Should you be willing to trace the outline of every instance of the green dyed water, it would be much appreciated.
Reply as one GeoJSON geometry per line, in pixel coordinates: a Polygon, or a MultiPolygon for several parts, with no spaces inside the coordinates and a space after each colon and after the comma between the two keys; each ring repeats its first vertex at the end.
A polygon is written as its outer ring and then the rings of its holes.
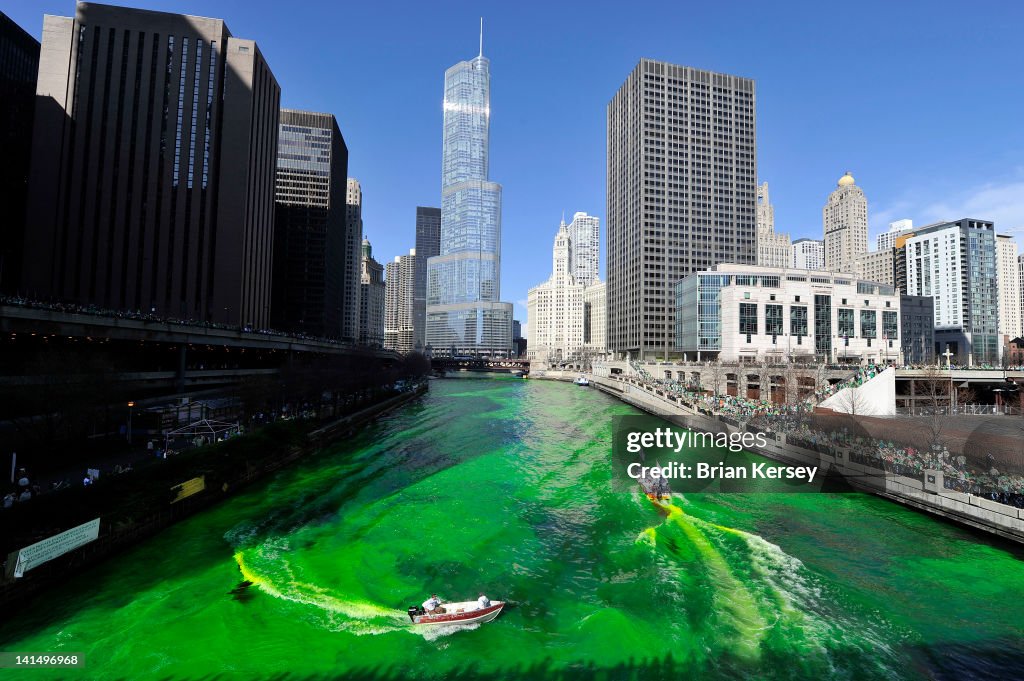
{"type": "Polygon", "coordinates": [[[487,377],[433,381],[430,395],[368,428],[363,433],[85,573],[0,625],[0,650],[84,652],[86,670],[33,670],[24,678],[243,678],[344,676],[350,678],[585,678],[605,670],[604,678],[1021,678],[1024,671],[1024,566],[1012,549],[876,498],[858,494],[703,494],[678,497],[666,513],[639,494],[612,491],[610,456],[612,417],[636,412],[602,394],[566,384],[487,377]],[[512,603],[499,619],[485,626],[413,632],[404,611],[434,591],[451,600],[471,599],[480,591],[512,603]],[[243,578],[255,585],[230,594],[243,578]]]}

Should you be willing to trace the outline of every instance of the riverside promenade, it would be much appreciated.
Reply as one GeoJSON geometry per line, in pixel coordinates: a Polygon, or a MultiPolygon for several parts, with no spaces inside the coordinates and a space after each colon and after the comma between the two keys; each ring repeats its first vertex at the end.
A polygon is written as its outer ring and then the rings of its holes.
{"type": "MultiPolygon", "coordinates": [[[[593,387],[651,414],[667,418],[690,429],[711,433],[766,432],[768,445],[752,450],[776,461],[790,464],[819,466],[822,474],[840,475],[852,487],[937,516],[1020,543],[1024,543],[1024,509],[991,500],[980,495],[949,489],[942,470],[926,468],[920,471],[897,467],[898,473],[872,466],[863,453],[851,446],[837,446],[805,440],[786,432],[775,432],[752,424],[754,413],[746,417],[716,413],[675,394],[629,371],[628,365],[615,374],[606,366],[598,365],[588,376],[593,387]]],[[[580,373],[547,372],[543,378],[565,380],[580,373]]]]}

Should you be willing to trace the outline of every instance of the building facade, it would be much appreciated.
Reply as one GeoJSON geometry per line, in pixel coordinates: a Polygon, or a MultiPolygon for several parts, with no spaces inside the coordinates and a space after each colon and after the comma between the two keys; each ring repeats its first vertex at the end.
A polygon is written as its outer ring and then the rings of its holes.
{"type": "Polygon", "coordinates": [[[896,241],[899,236],[907,233],[913,230],[913,221],[910,219],[902,219],[889,224],[889,231],[879,234],[876,238],[876,251],[882,251],[896,247],[896,241]]]}
{"type": "Polygon", "coordinates": [[[853,176],[848,171],[837,181],[837,188],[830,195],[823,209],[824,253],[825,257],[824,270],[855,273],[855,258],[868,251],[868,216],[867,201],[863,191],[855,183],[853,176]]]}
{"type": "Polygon", "coordinates": [[[905,240],[904,249],[908,295],[929,296],[934,299],[934,319],[936,356],[943,354],[948,348],[960,363],[985,362],[995,364],[999,362],[1001,346],[998,333],[998,295],[994,223],[990,221],[966,218],[953,222],[939,223],[914,230],[913,235],[905,240]]]}
{"type": "Polygon", "coordinates": [[[567,226],[571,247],[571,271],[577,283],[588,286],[599,278],[600,249],[600,221],[598,217],[589,215],[584,212],[576,212],[571,223],[567,226]]]}
{"type": "Polygon", "coordinates": [[[372,257],[372,246],[368,239],[363,239],[362,244],[359,339],[360,345],[371,347],[382,347],[384,342],[385,292],[384,267],[372,257]]]}
{"type": "Polygon", "coordinates": [[[273,253],[272,325],[277,329],[333,338],[341,337],[341,310],[347,264],[345,248],[347,229],[345,194],[348,163],[348,151],[334,115],[284,109],[280,112],[275,193],[275,233],[273,253]]]}
{"type": "Polygon", "coordinates": [[[758,266],[779,267],[789,267],[791,259],[791,244],[789,235],[775,232],[774,217],[774,208],[770,202],[768,182],[763,182],[757,186],[756,208],[757,236],[757,262],[758,266]]]}
{"type": "Polygon", "coordinates": [[[362,249],[361,245],[364,232],[362,214],[363,195],[359,181],[353,178],[347,178],[346,187],[346,220],[347,224],[344,251],[346,266],[345,275],[343,281],[341,314],[342,318],[342,340],[353,342],[358,341],[361,283],[360,284],[362,249]]]}
{"type": "Polygon", "coordinates": [[[566,225],[563,220],[554,240],[552,255],[552,273],[548,281],[529,290],[527,300],[527,357],[548,364],[576,357],[583,346],[583,285],[576,282],[572,267],[571,239],[566,225]]]}
{"type": "Polygon", "coordinates": [[[854,260],[854,272],[859,279],[887,284],[895,287],[895,248],[889,248],[885,250],[869,252],[857,256],[854,260]]]}
{"type": "Polygon", "coordinates": [[[901,295],[900,304],[901,346],[905,363],[913,365],[932,364],[936,363],[934,324],[934,299],[928,296],[921,296],[901,295]]]}
{"type": "Polygon", "coordinates": [[[791,248],[792,254],[791,267],[797,269],[820,270],[824,270],[824,242],[821,240],[802,238],[794,241],[791,248]]]}
{"type": "Polygon", "coordinates": [[[607,354],[607,289],[606,282],[595,281],[583,289],[583,342],[584,352],[592,358],[603,357],[607,354]]]}
{"type": "Polygon", "coordinates": [[[413,318],[414,334],[414,346],[417,352],[424,352],[426,347],[426,307],[427,285],[427,265],[429,258],[440,255],[441,223],[441,209],[433,207],[417,207],[415,228],[416,240],[416,277],[413,318]]]}
{"type": "Polygon", "coordinates": [[[893,287],[873,282],[859,281],[843,273],[754,267],[725,264],[705,272],[690,275],[676,286],[677,323],[680,351],[684,358],[697,361],[717,359],[728,362],[745,361],[795,361],[815,359],[828,362],[879,363],[900,360],[899,325],[900,297],[893,287]]]}
{"type": "Polygon", "coordinates": [[[236,325],[266,326],[270,319],[275,177],[280,88],[255,42],[233,37],[222,20],[84,3],[78,3],[75,17],[45,16],[33,131],[28,216],[32,229],[26,233],[25,258],[34,264],[25,270],[23,287],[29,295],[236,325]]]}
{"type": "Polygon", "coordinates": [[[0,221],[0,293],[13,293],[19,288],[23,260],[27,194],[31,150],[34,102],[41,44],[0,11],[0,160],[0,204],[3,208],[3,217],[0,221]]]}
{"type": "Polygon", "coordinates": [[[1022,291],[1020,283],[1018,247],[1014,237],[1007,235],[996,235],[996,264],[998,296],[998,333],[1003,336],[1001,344],[1005,345],[1008,341],[1023,336],[1021,311],[1022,291]]]}
{"type": "Polygon", "coordinates": [[[415,351],[413,319],[413,306],[415,295],[416,254],[415,249],[411,249],[408,255],[396,256],[393,262],[387,264],[386,271],[384,347],[405,354],[415,351]]]}
{"type": "Polygon", "coordinates": [[[673,288],[678,279],[724,262],[753,265],[756,260],[756,101],[754,80],[644,59],[639,62],[607,106],[607,318],[609,350],[620,355],[650,357],[676,354],[673,288]]]}
{"type": "Polygon", "coordinates": [[[501,186],[489,180],[490,80],[489,61],[483,57],[482,52],[472,60],[460,62],[445,72],[443,116],[441,233],[440,254],[428,259],[426,341],[433,355],[503,356],[511,351],[512,304],[500,301],[501,214],[501,186]]]}

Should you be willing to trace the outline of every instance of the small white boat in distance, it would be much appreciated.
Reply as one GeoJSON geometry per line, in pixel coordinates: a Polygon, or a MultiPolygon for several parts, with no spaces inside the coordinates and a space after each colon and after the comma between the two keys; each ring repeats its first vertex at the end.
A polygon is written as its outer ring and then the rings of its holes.
{"type": "Polygon", "coordinates": [[[586,387],[590,385],[590,383],[586,376],[581,375],[573,382],[577,385],[582,387],[586,387]]]}
{"type": "Polygon", "coordinates": [[[501,601],[491,601],[489,606],[481,609],[479,601],[443,603],[438,609],[444,612],[428,614],[421,607],[415,606],[408,609],[409,617],[415,625],[427,625],[485,623],[493,620],[499,615],[505,604],[501,601]]]}

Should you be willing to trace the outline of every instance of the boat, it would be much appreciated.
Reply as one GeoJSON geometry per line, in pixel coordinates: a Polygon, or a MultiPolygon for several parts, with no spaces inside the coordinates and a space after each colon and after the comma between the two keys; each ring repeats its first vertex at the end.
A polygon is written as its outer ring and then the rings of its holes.
{"type": "Polygon", "coordinates": [[[574,381],[575,384],[582,387],[586,387],[590,385],[589,380],[585,376],[581,375],[574,381]]]}
{"type": "Polygon", "coordinates": [[[492,601],[489,607],[481,608],[479,602],[475,601],[443,603],[438,609],[444,612],[428,614],[419,606],[413,606],[408,609],[408,614],[414,625],[433,625],[483,623],[490,622],[498,616],[505,605],[503,601],[492,601]]]}
{"type": "Polygon", "coordinates": [[[527,376],[526,372],[522,370],[516,370],[512,372],[512,376],[519,378],[526,378],[527,376]]]}

